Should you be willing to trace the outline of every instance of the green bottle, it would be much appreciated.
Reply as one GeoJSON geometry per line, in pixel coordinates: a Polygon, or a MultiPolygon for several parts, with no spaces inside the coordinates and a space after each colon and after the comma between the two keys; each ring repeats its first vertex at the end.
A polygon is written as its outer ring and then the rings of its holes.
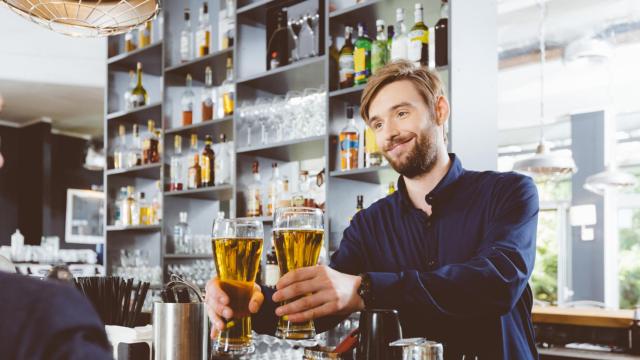
{"type": "Polygon", "coordinates": [[[372,43],[370,39],[368,38],[365,25],[362,23],[358,23],[358,37],[355,43],[354,58],[355,81],[355,85],[361,85],[366,83],[371,74],[371,51],[372,43]]]}
{"type": "Polygon", "coordinates": [[[382,68],[386,64],[388,60],[388,46],[387,37],[385,33],[385,25],[384,20],[378,19],[376,22],[376,32],[377,30],[376,39],[372,44],[371,57],[371,68],[372,74],[376,74],[378,70],[382,68]]]}

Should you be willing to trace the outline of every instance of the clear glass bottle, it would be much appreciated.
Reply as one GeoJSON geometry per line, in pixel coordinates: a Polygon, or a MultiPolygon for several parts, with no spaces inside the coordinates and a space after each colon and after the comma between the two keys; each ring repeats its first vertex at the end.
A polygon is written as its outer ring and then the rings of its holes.
{"type": "Polygon", "coordinates": [[[124,105],[125,110],[130,110],[134,108],[132,100],[132,94],[133,90],[136,86],[136,75],[135,71],[131,70],[129,72],[130,81],[129,83],[129,87],[127,90],[124,94],[124,101],[125,107],[124,105]]]}
{"type": "Polygon", "coordinates": [[[423,23],[423,7],[421,3],[416,3],[414,12],[415,22],[408,36],[409,41],[408,46],[408,59],[413,62],[417,66],[427,66],[428,64],[429,28],[423,23]]]}
{"type": "Polygon", "coordinates": [[[133,213],[134,215],[135,203],[136,201],[134,195],[135,190],[133,186],[128,186],[126,189],[126,196],[121,204],[121,212],[120,210],[121,218],[121,226],[129,226],[133,225],[134,218],[133,213]]]}
{"type": "Polygon", "coordinates": [[[162,217],[162,183],[158,180],[156,183],[156,192],[151,204],[151,209],[152,213],[151,220],[151,224],[160,224],[162,217]]]}
{"type": "Polygon", "coordinates": [[[289,189],[289,181],[287,177],[286,176],[282,176],[282,190],[280,194],[279,195],[278,204],[276,208],[283,207],[287,207],[292,206],[291,199],[291,195],[289,189]]]}
{"type": "Polygon", "coordinates": [[[184,158],[183,166],[184,172],[184,187],[188,189],[189,179],[189,170],[192,165],[192,163],[194,156],[199,154],[198,147],[198,139],[197,134],[191,134],[190,139],[190,147],[188,152],[184,158]]]}
{"type": "Polygon", "coordinates": [[[387,38],[385,31],[385,25],[384,20],[378,19],[376,22],[376,40],[373,42],[371,52],[371,70],[372,74],[376,74],[378,70],[382,68],[386,64],[388,60],[387,43],[388,45],[387,38]]]}
{"type": "Polygon", "coordinates": [[[121,187],[116,195],[113,211],[114,211],[113,220],[113,224],[116,226],[124,226],[123,220],[124,222],[123,209],[123,204],[127,198],[127,187],[121,187]]]}
{"type": "Polygon", "coordinates": [[[262,184],[260,175],[259,170],[259,165],[258,161],[254,161],[252,165],[253,181],[249,184],[248,188],[247,201],[247,212],[246,216],[251,217],[258,217],[263,215],[262,204],[262,184]]]}
{"type": "Polygon", "coordinates": [[[133,124],[132,131],[132,139],[130,149],[128,153],[128,162],[127,167],[137,166],[142,164],[142,147],[141,138],[139,132],[139,128],[138,124],[133,124]]]}
{"type": "Polygon", "coordinates": [[[205,140],[205,144],[204,148],[200,157],[201,181],[200,186],[205,187],[214,186],[215,180],[215,155],[214,151],[212,147],[213,143],[212,137],[210,135],[206,135],[205,140]]]}
{"type": "Polygon", "coordinates": [[[278,164],[274,162],[272,165],[272,174],[268,184],[267,213],[268,216],[272,216],[279,204],[280,196],[282,192],[283,185],[278,166],[278,164]]]}
{"type": "Polygon", "coordinates": [[[174,135],[174,151],[170,161],[170,191],[180,191],[184,189],[184,184],[183,180],[185,171],[183,168],[183,164],[184,160],[182,153],[182,137],[179,135],[174,135]]]}
{"type": "Polygon", "coordinates": [[[185,254],[190,253],[191,247],[191,231],[188,224],[188,212],[179,212],[179,221],[174,227],[173,237],[174,245],[174,253],[179,254],[185,254]]]}
{"type": "Polygon", "coordinates": [[[387,61],[389,62],[391,61],[392,43],[393,39],[395,35],[394,25],[388,25],[387,28],[387,53],[388,57],[387,61]]]}
{"type": "Polygon", "coordinates": [[[226,66],[226,77],[222,85],[222,101],[221,101],[223,112],[221,117],[231,116],[234,113],[235,89],[233,71],[233,61],[231,57],[228,56],[226,66]]]}
{"type": "Polygon", "coordinates": [[[352,35],[353,29],[349,26],[345,26],[345,42],[340,51],[339,56],[339,76],[340,88],[348,88],[354,86],[354,78],[355,74],[354,65],[354,50],[352,40],[352,35]]]}
{"type": "Polygon", "coordinates": [[[190,61],[193,59],[194,52],[193,35],[190,18],[190,10],[187,8],[185,8],[184,13],[184,27],[181,32],[180,41],[180,59],[182,63],[190,61]]]}
{"type": "Polygon", "coordinates": [[[404,8],[396,8],[396,23],[394,28],[395,32],[392,42],[391,49],[391,61],[402,59],[407,59],[408,55],[408,39],[406,26],[404,22],[404,8]]]}
{"type": "Polygon", "coordinates": [[[118,169],[125,168],[127,164],[127,154],[128,150],[126,140],[126,133],[124,125],[119,125],[118,130],[118,137],[115,145],[114,152],[114,169],[118,169]]]}
{"type": "Polygon", "coordinates": [[[147,201],[145,192],[140,192],[138,200],[139,214],[139,225],[152,225],[152,211],[151,204],[147,201]]]}
{"type": "Polygon", "coordinates": [[[208,5],[205,1],[200,9],[199,18],[199,25],[198,30],[196,34],[196,40],[198,53],[197,56],[200,57],[208,55],[210,53],[211,35],[211,25],[209,17],[208,5]]]}
{"type": "Polygon", "coordinates": [[[366,84],[371,74],[371,50],[372,42],[367,33],[366,26],[362,23],[358,23],[358,37],[355,43],[354,54],[354,67],[355,73],[354,84],[359,85],[366,84]]]}
{"type": "Polygon", "coordinates": [[[298,190],[294,192],[291,196],[291,206],[298,207],[315,207],[314,201],[311,197],[311,190],[309,174],[308,170],[301,170],[299,173],[298,186],[298,190]]]}
{"type": "Polygon", "coordinates": [[[207,66],[205,70],[205,86],[202,93],[201,103],[202,117],[202,121],[207,121],[213,119],[215,98],[215,91],[213,87],[213,76],[211,67],[207,66]]]}
{"type": "Polygon", "coordinates": [[[192,86],[192,79],[191,74],[187,74],[186,79],[186,88],[183,93],[181,101],[182,115],[182,126],[192,125],[193,121],[193,112],[195,100],[195,97],[192,86]]]}
{"type": "Polygon", "coordinates": [[[131,30],[125,34],[125,42],[124,49],[125,47],[125,52],[130,52],[136,50],[137,47],[135,43],[132,30],[131,30]]]}
{"type": "Polygon", "coordinates": [[[266,259],[265,276],[264,285],[270,288],[275,289],[277,282],[280,277],[280,272],[279,268],[273,240],[272,239],[271,245],[271,249],[269,253],[267,253],[266,259]]]}
{"type": "Polygon", "coordinates": [[[349,170],[358,168],[359,146],[359,132],[355,122],[353,106],[347,106],[346,112],[347,114],[347,123],[340,133],[339,138],[341,165],[341,170],[349,170]]]}
{"type": "Polygon", "coordinates": [[[142,107],[149,103],[149,98],[148,94],[146,90],[142,84],[142,65],[139,61],[137,64],[137,82],[135,87],[132,91],[131,96],[131,100],[132,108],[142,107]]]}
{"type": "Polygon", "coordinates": [[[375,136],[375,132],[368,125],[365,129],[364,139],[365,161],[365,167],[372,167],[381,166],[383,161],[383,156],[377,143],[375,136]]]}
{"type": "Polygon", "coordinates": [[[225,25],[226,30],[224,32],[222,40],[222,49],[226,49],[230,47],[234,46],[235,28],[235,0],[226,0],[226,4],[225,17],[223,21],[225,25]]]}
{"type": "Polygon", "coordinates": [[[141,216],[140,205],[140,195],[139,193],[132,196],[134,196],[134,201],[131,207],[131,218],[132,220],[131,225],[136,226],[141,225],[141,219],[140,214],[141,216]]]}
{"type": "Polygon", "coordinates": [[[441,7],[441,13],[440,18],[436,24],[434,28],[435,34],[435,66],[448,66],[448,21],[449,7],[448,0],[442,0],[441,7]]]}
{"type": "Polygon", "coordinates": [[[151,20],[146,22],[143,26],[138,29],[138,44],[140,48],[143,48],[150,45],[151,43],[152,26],[152,22],[151,20]]]}
{"type": "Polygon", "coordinates": [[[231,159],[232,153],[231,144],[227,142],[226,135],[223,133],[221,133],[218,153],[215,157],[215,185],[229,184],[231,181],[231,159]]]}
{"type": "Polygon", "coordinates": [[[201,187],[201,168],[199,162],[199,154],[196,153],[191,160],[189,169],[188,184],[188,189],[196,189],[201,187]]]}

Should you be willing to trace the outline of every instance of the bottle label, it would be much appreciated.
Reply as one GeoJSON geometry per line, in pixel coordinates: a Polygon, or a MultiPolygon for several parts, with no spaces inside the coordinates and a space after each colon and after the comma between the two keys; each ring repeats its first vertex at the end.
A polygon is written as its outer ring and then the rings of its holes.
{"type": "Polygon", "coordinates": [[[138,107],[145,106],[145,99],[144,95],[140,94],[132,94],[130,97],[130,101],[133,108],[138,107]]]}
{"type": "Polygon", "coordinates": [[[387,54],[386,43],[375,42],[372,48],[371,59],[371,71],[373,75],[381,68],[386,64],[388,58],[387,54]]]}
{"type": "Polygon", "coordinates": [[[339,80],[341,83],[349,80],[354,77],[354,56],[350,54],[348,55],[341,55],[339,58],[339,80]]]}
{"type": "Polygon", "coordinates": [[[412,30],[409,35],[408,58],[410,61],[419,62],[422,60],[423,48],[427,46],[428,42],[428,31],[422,30],[412,30]]]}
{"type": "Polygon", "coordinates": [[[203,156],[199,159],[201,159],[200,163],[201,169],[201,179],[202,183],[204,183],[209,184],[211,180],[210,160],[208,156],[203,156]]]}
{"type": "Polygon", "coordinates": [[[392,61],[402,59],[407,59],[407,39],[404,37],[399,37],[401,38],[393,39],[392,43],[391,58],[392,61]]]}
{"type": "Polygon", "coordinates": [[[280,274],[278,265],[274,264],[268,264],[266,265],[265,274],[265,285],[269,287],[275,287],[280,277],[280,274]]]}
{"type": "Polygon", "coordinates": [[[356,48],[354,52],[354,59],[355,81],[357,82],[362,81],[366,81],[370,74],[370,68],[367,68],[367,59],[370,59],[370,52],[364,48],[356,48]]]}

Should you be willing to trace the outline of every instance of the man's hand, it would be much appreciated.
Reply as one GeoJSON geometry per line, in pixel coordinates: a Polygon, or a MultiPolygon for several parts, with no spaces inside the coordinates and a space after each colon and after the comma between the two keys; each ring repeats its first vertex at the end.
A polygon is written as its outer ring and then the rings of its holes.
{"type": "Polygon", "coordinates": [[[302,322],[334,314],[347,314],[364,309],[364,302],[358,294],[358,290],[361,281],[361,277],[341,273],[327,266],[313,266],[292,271],[284,275],[277,283],[277,289],[272,298],[275,303],[302,297],[286,305],[281,306],[276,309],[276,315],[280,316],[287,315],[290,322],[302,322]]]}
{"type": "MultiPolygon", "coordinates": [[[[233,311],[230,306],[230,301],[229,297],[222,289],[220,285],[220,281],[217,277],[212,279],[207,283],[205,299],[208,314],[214,326],[212,328],[211,337],[213,338],[218,331],[224,330],[225,326],[225,322],[223,318],[228,320],[234,317],[233,311]]],[[[256,283],[249,305],[249,311],[256,314],[259,310],[264,300],[264,296],[261,291],[261,289],[256,283]]]]}

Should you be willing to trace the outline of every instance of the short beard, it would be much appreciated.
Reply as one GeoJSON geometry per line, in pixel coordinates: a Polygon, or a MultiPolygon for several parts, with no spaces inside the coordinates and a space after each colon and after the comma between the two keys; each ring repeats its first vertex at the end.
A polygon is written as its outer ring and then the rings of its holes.
{"type": "Polygon", "coordinates": [[[438,146],[431,141],[427,130],[417,138],[416,144],[404,162],[392,160],[385,153],[384,155],[387,159],[394,170],[406,178],[412,179],[430,172],[434,167],[437,161],[438,151],[438,146]]]}

